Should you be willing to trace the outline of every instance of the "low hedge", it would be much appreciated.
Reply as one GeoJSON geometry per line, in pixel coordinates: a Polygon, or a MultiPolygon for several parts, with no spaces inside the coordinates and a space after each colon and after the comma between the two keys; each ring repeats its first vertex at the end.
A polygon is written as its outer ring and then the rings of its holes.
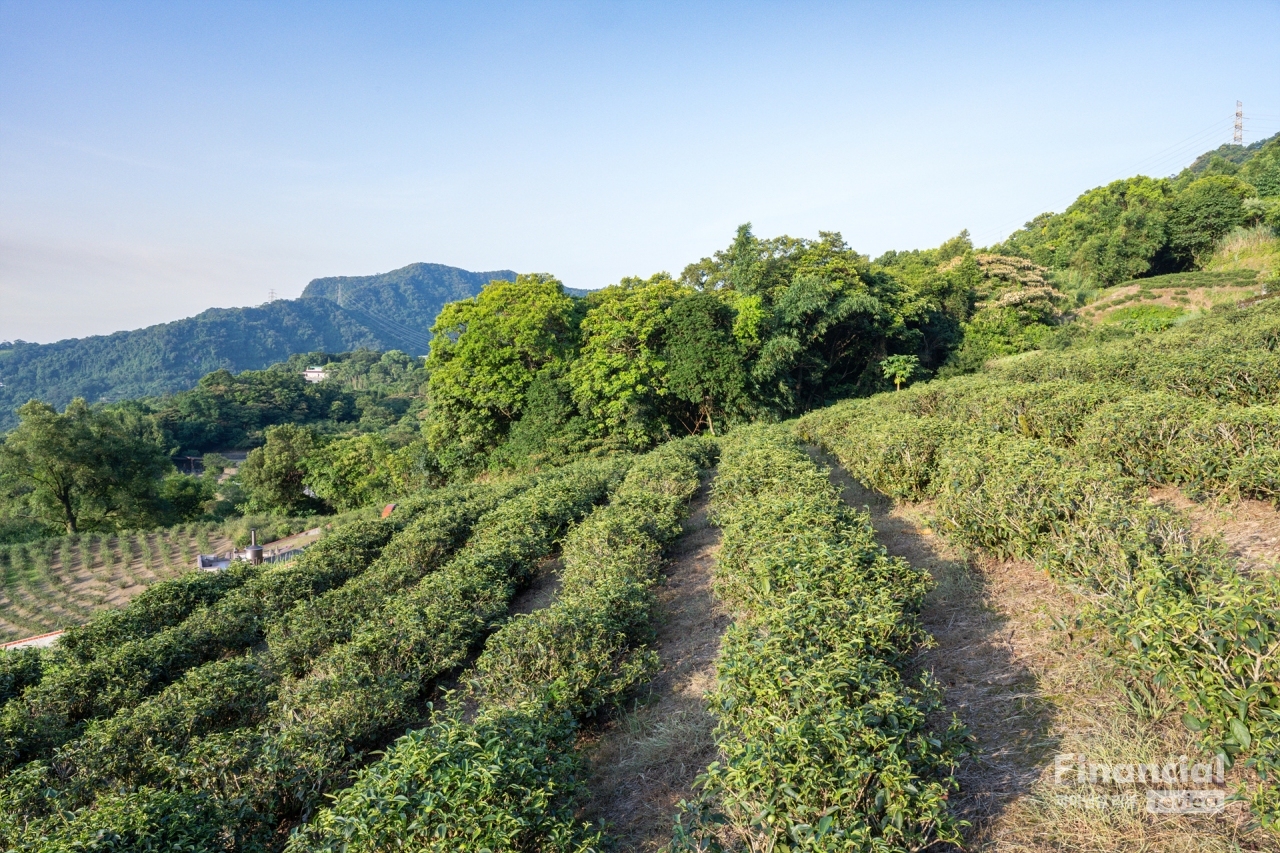
{"type": "Polygon", "coordinates": [[[76,663],[84,664],[114,652],[124,643],[143,639],[183,621],[198,609],[212,605],[228,593],[260,575],[261,568],[238,562],[227,570],[220,572],[194,571],[182,576],[153,584],[133,599],[122,610],[104,611],[87,624],[68,628],[59,639],[57,650],[76,663]]]}
{"type": "MultiPolygon", "coordinates": [[[[364,618],[350,639],[320,656],[306,676],[276,682],[270,648],[237,662],[243,668],[266,666],[264,671],[243,674],[253,682],[198,697],[183,692],[218,664],[198,668],[159,696],[92,728],[57,754],[69,771],[79,756],[89,755],[84,774],[65,783],[52,802],[40,802],[57,768],[33,762],[7,777],[0,805],[20,802],[29,819],[9,831],[9,841],[56,835],[66,813],[114,815],[122,790],[171,789],[213,804],[206,818],[215,823],[224,849],[267,850],[277,848],[277,827],[316,806],[328,788],[361,762],[365,749],[385,742],[386,731],[418,714],[417,697],[436,675],[463,661],[477,631],[485,632],[504,609],[512,587],[551,548],[565,524],[584,513],[617,482],[626,462],[592,462],[526,481],[542,483],[522,494],[521,487],[502,486],[494,494],[508,498],[478,520],[471,541],[449,565],[427,574],[417,586],[387,600],[381,610],[364,618]],[[184,718],[192,736],[158,736],[134,759],[113,749],[109,730],[143,733],[167,714],[171,727],[184,718]],[[403,644],[409,637],[396,631],[397,617],[416,622],[412,649],[403,644]],[[99,792],[93,804],[77,806],[77,783],[99,792]],[[439,616],[468,613],[453,631],[439,616]],[[268,700],[248,707],[257,690],[268,700]]],[[[401,535],[416,539],[441,534],[443,528],[414,522],[401,535]]],[[[400,548],[395,562],[430,552],[419,543],[400,548]]],[[[457,507],[439,506],[437,519],[445,523],[457,507]]]]}
{"type": "MultiPolygon", "coordinates": [[[[942,530],[963,545],[1035,561],[1060,581],[1083,585],[1092,604],[1083,616],[1104,625],[1114,637],[1111,653],[1137,678],[1185,703],[1184,723],[1229,765],[1243,759],[1269,781],[1280,767],[1280,622],[1273,605],[1280,597],[1280,577],[1240,573],[1220,540],[1196,538],[1184,516],[1148,502],[1145,480],[1177,479],[1182,452],[1229,457],[1232,438],[1217,426],[1228,422],[1271,423],[1269,412],[1253,415],[1199,400],[1175,400],[1163,395],[1143,395],[1100,408],[1073,451],[1050,447],[1041,441],[979,430],[966,424],[925,419],[937,440],[932,451],[933,468],[923,476],[942,530]],[[1221,444],[1197,445],[1196,430],[1218,434],[1221,444]]],[[[800,433],[834,451],[858,478],[873,485],[896,476],[889,465],[877,472],[875,453],[864,446],[875,430],[892,429],[874,412],[874,400],[863,405],[837,407],[802,419],[800,433]]],[[[1264,784],[1253,800],[1258,815],[1269,824],[1280,825],[1280,797],[1274,785],[1264,784]]],[[[916,436],[922,427],[899,414],[900,436],[916,436]]],[[[1203,482],[1230,482],[1207,467],[1203,482]]],[[[1258,448],[1270,453],[1264,437],[1258,448]]]]}
{"type": "Polygon", "coordinates": [[[199,609],[182,622],[145,638],[131,641],[84,664],[73,664],[46,672],[43,680],[0,709],[0,771],[8,770],[21,762],[48,756],[52,749],[76,736],[85,722],[131,708],[193,667],[228,654],[238,653],[262,641],[268,623],[299,601],[332,589],[367,568],[398,527],[387,521],[361,521],[336,530],[291,563],[258,572],[210,606],[199,609]]]}
{"type": "Polygon", "coordinates": [[[673,847],[677,850],[719,849],[717,839],[727,834],[749,849],[783,851],[916,850],[934,843],[958,840],[961,823],[948,813],[946,800],[956,786],[951,773],[968,737],[955,717],[938,728],[930,721],[942,711],[939,691],[928,678],[906,679],[900,671],[927,638],[915,614],[930,584],[927,574],[887,555],[877,543],[867,518],[844,505],[824,474],[801,452],[785,428],[748,428],[726,438],[713,499],[714,520],[724,530],[715,589],[735,610],[736,620],[723,639],[716,688],[709,707],[718,720],[715,736],[722,756],[700,777],[701,797],[680,816],[673,847]]]}
{"type": "Polygon", "coordinates": [[[383,759],[363,770],[352,785],[291,840],[289,850],[372,851],[399,848],[440,851],[590,851],[600,844],[599,832],[574,818],[575,798],[580,789],[581,767],[573,748],[577,724],[649,677],[655,659],[641,644],[647,637],[662,546],[678,534],[685,505],[699,483],[699,470],[710,461],[711,445],[697,439],[671,443],[638,460],[609,504],[596,510],[565,539],[560,594],[549,607],[511,620],[488,640],[466,692],[467,701],[456,701],[427,727],[396,740],[383,759]],[[479,706],[475,719],[467,720],[465,707],[479,706]]]}
{"type": "Polygon", "coordinates": [[[25,689],[38,683],[42,678],[46,664],[45,654],[40,648],[27,648],[9,651],[0,650],[0,703],[6,702],[10,699],[21,695],[25,689]]]}

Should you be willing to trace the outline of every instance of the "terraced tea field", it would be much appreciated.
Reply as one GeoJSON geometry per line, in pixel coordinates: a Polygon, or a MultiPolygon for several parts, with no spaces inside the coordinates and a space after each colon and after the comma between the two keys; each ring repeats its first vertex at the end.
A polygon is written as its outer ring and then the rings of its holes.
{"type": "Polygon", "coordinates": [[[0,641],[8,641],[87,622],[99,611],[121,607],[150,584],[188,572],[194,565],[197,553],[212,553],[229,549],[233,542],[217,524],[189,524],[160,532],[116,535],[84,534],[0,548],[0,641]]]}

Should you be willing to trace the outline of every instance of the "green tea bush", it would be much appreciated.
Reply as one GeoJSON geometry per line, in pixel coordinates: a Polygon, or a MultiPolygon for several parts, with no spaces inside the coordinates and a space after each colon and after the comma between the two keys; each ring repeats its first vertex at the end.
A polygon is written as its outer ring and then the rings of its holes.
{"type": "Polygon", "coordinates": [[[314,823],[292,838],[288,851],[338,851],[354,853],[400,849],[454,853],[461,851],[523,851],[527,853],[593,853],[599,849],[599,835],[575,820],[573,805],[580,768],[575,756],[563,747],[575,730],[570,720],[549,716],[537,705],[485,714],[469,725],[455,712],[444,714],[428,727],[407,733],[390,748],[384,758],[360,773],[352,787],[342,792],[314,823]]]}
{"type": "Polygon", "coordinates": [[[40,648],[25,648],[11,651],[0,650],[0,703],[6,702],[10,699],[19,696],[28,687],[38,683],[41,679],[45,668],[45,656],[40,648]]]}
{"type": "Polygon", "coordinates": [[[38,840],[25,849],[41,853],[196,853],[228,849],[219,829],[223,820],[216,804],[204,796],[149,789],[113,796],[94,808],[58,815],[56,835],[38,840]]]}
{"type": "MultiPolygon", "coordinates": [[[[1195,538],[1185,518],[1147,501],[1142,479],[1117,473],[1117,467],[1149,480],[1177,479],[1200,463],[1185,454],[1222,458],[1227,473],[1213,480],[1220,485],[1230,476],[1230,450],[1243,435],[1265,448],[1270,406],[1253,413],[1163,394],[1144,394],[1102,408],[1082,430],[1076,451],[1055,448],[1035,439],[978,431],[956,422],[952,436],[936,446],[932,493],[940,528],[964,545],[1036,561],[1061,581],[1083,585],[1092,603],[1085,616],[1107,627],[1115,639],[1111,652],[1135,676],[1185,703],[1184,723],[1229,764],[1242,757],[1269,780],[1280,766],[1280,621],[1273,605],[1280,595],[1280,577],[1239,573],[1219,540],[1195,538]],[[1207,445],[1196,436],[1220,436],[1207,445]]],[[[874,473],[855,468],[868,458],[862,414],[847,407],[803,419],[800,432],[851,461],[855,476],[874,482],[874,473]]],[[[1280,797],[1269,783],[1254,798],[1259,816],[1274,825],[1280,817],[1280,797]]]]}
{"type": "Polygon", "coordinates": [[[236,564],[226,571],[218,572],[197,571],[150,586],[120,610],[103,612],[87,624],[68,628],[59,640],[57,648],[74,662],[84,664],[116,650],[126,642],[142,639],[181,622],[198,609],[214,603],[258,574],[257,570],[245,564],[236,564]]]}
{"type": "Polygon", "coordinates": [[[1080,446],[1089,457],[1117,464],[1124,473],[1151,483],[1172,483],[1182,485],[1193,495],[1224,496],[1230,498],[1253,497],[1274,502],[1280,501],[1277,479],[1280,474],[1280,407],[1268,405],[1243,406],[1232,404],[1223,406],[1163,393],[1137,395],[1102,408],[1092,417],[1080,446]]]}
{"type": "MultiPolygon", "coordinates": [[[[299,659],[272,653],[270,636],[288,636],[268,630],[268,647],[248,656],[193,668],[170,687],[132,709],[91,724],[82,736],[58,749],[51,762],[31,762],[8,776],[0,787],[0,807],[12,818],[0,819],[0,843],[13,844],[48,835],[66,813],[116,801],[117,791],[149,786],[199,793],[214,803],[227,849],[273,849],[276,826],[316,804],[327,786],[360,762],[363,748],[376,743],[387,729],[419,713],[412,699],[436,673],[464,659],[470,642],[446,631],[437,634],[421,599],[411,606],[385,588],[381,608],[369,608],[372,598],[341,599],[341,587],[290,610],[294,618],[311,611],[326,627],[317,634],[297,618],[291,624],[312,641],[354,634],[364,645],[341,644],[317,663],[315,677],[294,678],[278,668],[299,659]],[[397,663],[417,668],[411,673],[382,670],[371,680],[360,679],[366,668],[335,684],[335,662],[358,663],[360,654],[375,654],[390,613],[410,614],[425,621],[419,643],[437,643],[417,656],[407,650],[397,663]],[[318,683],[338,688],[306,694],[313,700],[331,702],[328,707],[307,706],[303,714],[289,701],[318,683]],[[317,605],[330,597],[346,602],[353,626],[329,621],[338,611],[317,605]],[[281,697],[281,675],[287,684],[281,697]]],[[[419,517],[407,524],[368,571],[353,583],[381,572],[407,572],[406,562],[427,561],[413,570],[428,581],[475,516],[481,516],[468,549],[444,570],[457,585],[487,558],[519,573],[550,548],[566,523],[580,516],[618,480],[625,463],[593,463],[497,486],[449,488],[416,505],[419,517]]],[[[475,606],[437,584],[429,588],[446,608],[475,606]]],[[[494,576],[474,577],[477,587],[494,576]]],[[[504,585],[490,584],[498,595],[504,585]]]]}
{"type": "Polygon", "coordinates": [[[325,592],[367,568],[395,531],[395,525],[379,520],[352,524],[331,533],[294,561],[277,567],[251,569],[252,577],[207,607],[197,610],[184,621],[145,638],[126,642],[109,653],[83,664],[70,665],[47,673],[40,683],[0,709],[0,770],[6,770],[19,763],[47,755],[51,749],[75,737],[82,722],[131,708],[190,668],[227,654],[240,652],[262,641],[267,624],[300,600],[325,592]]]}
{"type": "Polygon", "coordinates": [[[1280,301],[1269,300],[1251,306],[1216,308],[1213,312],[1163,332],[1137,335],[1131,339],[1057,352],[1042,352],[992,364],[985,373],[990,378],[1015,383],[1038,383],[1056,379],[1123,384],[1140,391],[1161,391],[1241,405],[1280,403],[1280,301]]]}
{"type": "Polygon", "coordinates": [[[677,536],[686,503],[698,485],[700,469],[710,463],[711,444],[695,438],[669,444],[637,460],[609,504],[596,510],[565,539],[560,594],[547,608],[512,619],[489,639],[467,691],[469,702],[456,702],[424,729],[408,733],[394,744],[383,759],[362,771],[351,786],[292,839],[289,850],[375,851],[398,847],[437,851],[587,851],[599,848],[600,834],[574,818],[574,799],[580,788],[581,767],[573,748],[576,724],[651,675],[654,659],[639,643],[647,638],[662,545],[677,536]],[[467,721],[463,710],[470,703],[480,707],[474,720],[467,721]]]}
{"type": "Polygon", "coordinates": [[[346,641],[358,627],[385,604],[387,598],[417,581],[446,561],[467,537],[478,518],[526,489],[533,481],[527,478],[499,486],[453,486],[430,493],[430,500],[415,501],[417,516],[395,536],[368,570],[346,584],[314,599],[302,601],[270,625],[265,636],[274,666],[279,672],[299,677],[305,674],[312,660],[333,645],[346,641]]]}
{"type": "Polygon", "coordinates": [[[737,619],[724,637],[711,709],[718,718],[716,737],[723,759],[712,764],[700,779],[703,796],[677,823],[675,849],[713,850],[722,822],[748,849],[783,851],[916,850],[933,843],[958,840],[959,823],[948,812],[945,801],[956,786],[950,771],[964,749],[966,732],[955,718],[939,727],[930,720],[941,711],[939,691],[925,676],[917,684],[899,672],[927,637],[914,614],[930,584],[927,574],[883,553],[866,517],[845,506],[824,474],[801,452],[785,429],[750,428],[726,438],[712,504],[715,520],[724,529],[716,591],[737,610],[737,619]]]}
{"type": "Polygon", "coordinates": [[[294,633],[281,632],[277,622],[268,630],[267,650],[229,661],[217,661],[194,668],[163,691],[134,708],[90,725],[84,734],[56,751],[45,783],[34,789],[36,797],[15,794],[16,788],[0,787],[0,810],[22,815],[26,822],[36,815],[80,807],[99,791],[150,782],[167,782],[166,757],[183,752],[193,739],[217,731],[257,724],[274,698],[280,676],[301,669],[325,648],[346,638],[372,609],[396,589],[395,581],[405,575],[416,579],[439,564],[458,544],[478,516],[524,488],[532,478],[498,486],[458,486],[436,491],[414,503],[417,516],[400,531],[366,573],[316,599],[302,601],[281,618],[294,633]],[[284,641],[287,653],[272,645],[275,638],[284,641]]]}

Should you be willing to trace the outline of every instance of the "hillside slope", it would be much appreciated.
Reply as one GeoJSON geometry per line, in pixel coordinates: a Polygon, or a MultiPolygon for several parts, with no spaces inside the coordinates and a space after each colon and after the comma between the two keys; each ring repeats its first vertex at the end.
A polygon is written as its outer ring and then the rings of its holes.
{"type": "Polygon", "coordinates": [[[61,407],[78,395],[92,401],[111,401],[170,392],[190,387],[202,376],[219,368],[237,371],[263,368],[302,351],[347,351],[363,347],[423,353],[434,317],[446,302],[471,296],[492,279],[515,279],[512,271],[473,272],[437,264],[414,264],[382,275],[317,279],[310,283],[298,300],[280,300],[255,307],[211,309],[193,317],[139,329],[46,344],[19,343],[0,352],[0,431],[16,423],[15,409],[31,398],[40,398],[61,407]],[[342,284],[342,306],[336,302],[342,284]]]}

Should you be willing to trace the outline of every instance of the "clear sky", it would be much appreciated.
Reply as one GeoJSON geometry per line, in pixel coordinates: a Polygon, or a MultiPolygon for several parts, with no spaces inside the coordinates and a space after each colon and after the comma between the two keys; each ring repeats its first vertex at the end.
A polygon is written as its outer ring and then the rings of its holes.
{"type": "Polygon", "coordinates": [[[552,272],[570,286],[590,288],[664,269],[671,272],[728,244],[738,223],[751,221],[759,235],[813,236],[835,229],[862,252],[928,247],[968,227],[979,244],[994,242],[1040,211],[1061,209],[1084,189],[1133,173],[1171,174],[1202,151],[1229,141],[1236,99],[1245,102],[1247,143],[1280,130],[1280,3],[718,3],[144,3],[0,1],[0,339],[48,341],[172,320],[211,307],[262,303],[271,291],[292,298],[315,276],[372,274],[424,260],[469,268],[552,272]]]}

